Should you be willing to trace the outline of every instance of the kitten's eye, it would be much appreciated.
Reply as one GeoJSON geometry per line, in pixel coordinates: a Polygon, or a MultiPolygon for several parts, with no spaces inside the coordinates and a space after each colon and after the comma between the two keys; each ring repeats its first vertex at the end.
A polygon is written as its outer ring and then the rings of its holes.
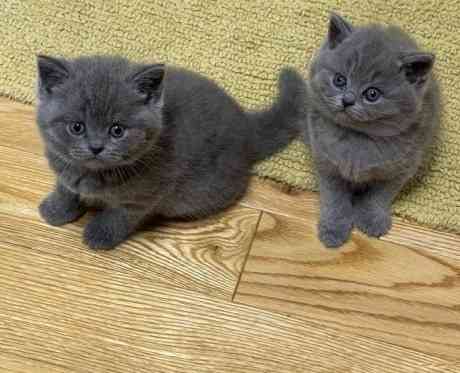
{"type": "Polygon", "coordinates": [[[336,87],[341,88],[345,87],[347,84],[347,78],[341,74],[339,73],[338,73],[334,76],[333,83],[336,87]]]}
{"type": "Polygon", "coordinates": [[[121,126],[117,124],[113,124],[109,131],[111,136],[115,138],[119,138],[123,136],[124,132],[124,128],[121,126]]]}
{"type": "Polygon", "coordinates": [[[372,87],[367,89],[366,89],[363,94],[367,101],[372,102],[373,102],[377,101],[380,97],[382,93],[381,92],[379,89],[372,87]]]}
{"type": "Polygon", "coordinates": [[[68,125],[68,128],[71,134],[78,136],[82,135],[85,131],[85,124],[81,122],[73,122],[68,125]]]}

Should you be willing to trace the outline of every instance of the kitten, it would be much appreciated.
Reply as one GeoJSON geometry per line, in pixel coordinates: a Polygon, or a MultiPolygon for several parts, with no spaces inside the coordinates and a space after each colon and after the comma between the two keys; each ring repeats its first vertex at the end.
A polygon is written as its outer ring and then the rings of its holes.
{"type": "Polygon", "coordinates": [[[100,209],[84,229],[84,242],[93,249],[110,249],[124,241],[150,217],[157,216],[168,218],[200,218],[224,209],[236,202],[246,190],[252,165],[276,152],[286,145],[296,134],[297,121],[301,118],[306,94],[303,79],[294,70],[286,69],[281,73],[279,83],[280,96],[271,108],[258,112],[246,112],[221,88],[213,82],[193,72],[160,64],[140,65],[118,57],[86,57],[70,60],[38,56],[38,95],[37,122],[46,147],[46,153],[50,166],[57,176],[55,189],[39,206],[40,215],[51,225],[59,226],[76,220],[92,206],[100,209]]]}
{"type": "Polygon", "coordinates": [[[319,177],[320,193],[320,208],[319,237],[326,247],[339,247],[348,239],[353,225],[370,236],[378,237],[387,233],[391,227],[391,205],[394,198],[419,167],[425,151],[432,141],[439,122],[439,95],[437,83],[432,73],[434,55],[420,51],[415,41],[397,27],[373,25],[356,28],[338,15],[333,14],[330,19],[328,36],[312,62],[308,87],[308,97],[307,119],[303,127],[305,142],[310,145],[319,177]]]}

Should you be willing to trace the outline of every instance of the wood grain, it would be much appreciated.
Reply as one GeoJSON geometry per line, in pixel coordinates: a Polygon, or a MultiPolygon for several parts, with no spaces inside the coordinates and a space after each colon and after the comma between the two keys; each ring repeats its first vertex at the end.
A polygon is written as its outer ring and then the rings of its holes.
{"type": "Polygon", "coordinates": [[[354,234],[352,240],[340,251],[324,250],[317,238],[315,220],[308,222],[293,217],[264,213],[262,217],[243,273],[234,299],[238,302],[315,320],[319,325],[332,326],[340,329],[455,360],[460,358],[460,260],[434,257],[430,252],[420,249],[414,250],[399,245],[368,238],[360,234],[354,234]]]}
{"type": "Polygon", "coordinates": [[[259,212],[241,207],[236,207],[222,214],[199,222],[181,223],[170,223],[160,226],[152,227],[152,230],[139,233],[113,251],[105,252],[95,252],[90,250],[81,243],[81,239],[83,224],[73,224],[59,228],[51,227],[37,219],[5,213],[0,215],[0,233],[6,241],[13,245],[27,245],[45,255],[55,252],[71,262],[78,259],[90,263],[96,263],[103,268],[115,267],[121,270],[129,269],[142,278],[148,278],[177,287],[198,291],[226,299],[232,298],[259,216],[259,212]]]}
{"type": "Polygon", "coordinates": [[[76,373],[77,371],[67,368],[63,367],[59,367],[53,364],[39,360],[33,359],[21,356],[17,356],[10,354],[4,353],[0,349],[0,366],[2,372],[13,373],[76,373]]]}
{"type": "MultiPolygon", "coordinates": [[[[244,206],[261,210],[279,215],[291,217],[305,221],[309,224],[318,221],[319,207],[318,194],[316,193],[290,189],[286,187],[267,180],[262,180],[254,178],[247,194],[241,203],[244,206]]],[[[389,233],[380,239],[381,240],[407,246],[413,248],[417,248],[426,250],[437,256],[452,258],[460,260],[460,235],[445,232],[441,232],[404,221],[394,216],[393,227],[389,233]]]]}
{"type": "Polygon", "coordinates": [[[288,373],[363,372],[393,373],[404,372],[455,372],[456,367],[447,360],[319,325],[310,321],[302,321],[207,296],[199,293],[167,286],[150,279],[140,278],[128,268],[104,267],[83,260],[77,255],[71,262],[58,251],[45,252],[19,243],[13,244],[0,235],[2,258],[0,265],[0,363],[12,355],[80,372],[227,372],[231,373],[266,372],[288,373]]]}

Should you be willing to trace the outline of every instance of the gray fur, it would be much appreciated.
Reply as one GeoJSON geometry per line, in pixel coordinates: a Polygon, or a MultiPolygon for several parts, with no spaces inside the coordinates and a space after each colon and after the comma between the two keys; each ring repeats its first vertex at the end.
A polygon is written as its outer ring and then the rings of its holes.
{"type": "Polygon", "coordinates": [[[308,85],[308,96],[307,120],[303,128],[305,142],[311,146],[320,182],[320,209],[319,238],[328,247],[339,247],[347,240],[354,226],[371,236],[379,237],[387,233],[391,227],[391,204],[397,194],[418,169],[427,148],[432,142],[439,122],[439,98],[438,85],[431,71],[434,61],[434,55],[420,51],[413,39],[396,27],[373,25],[356,28],[338,15],[332,14],[327,37],[312,63],[308,85]],[[375,103],[365,98],[375,98],[375,92],[369,88],[377,88],[381,94],[375,103]],[[347,83],[341,87],[344,76],[347,83]]]}
{"type": "Polygon", "coordinates": [[[39,75],[37,120],[45,145],[49,163],[57,176],[56,189],[40,204],[40,214],[51,225],[61,225],[77,219],[90,207],[98,207],[98,212],[85,228],[84,241],[92,248],[113,248],[124,240],[150,218],[156,216],[167,218],[200,218],[224,209],[237,201],[246,190],[251,167],[254,163],[280,150],[296,135],[306,94],[302,78],[294,70],[286,69],[281,73],[279,84],[280,96],[271,108],[261,112],[247,113],[221,88],[201,75],[183,69],[159,65],[139,65],[118,57],[86,57],[70,60],[38,56],[39,75]],[[121,138],[113,137],[120,133],[120,127],[126,128],[121,138]],[[85,124],[85,133],[79,134],[81,124],[85,124]]]}

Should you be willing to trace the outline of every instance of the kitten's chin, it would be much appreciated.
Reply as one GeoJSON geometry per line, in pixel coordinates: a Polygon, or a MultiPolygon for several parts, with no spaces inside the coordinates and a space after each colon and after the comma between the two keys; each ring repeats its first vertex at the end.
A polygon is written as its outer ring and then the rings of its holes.
{"type": "Polygon", "coordinates": [[[82,165],[85,168],[92,171],[100,171],[112,169],[120,167],[122,167],[129,166],[137,162],[134,160],[127,160],[110,161],[97,159],[95,158],[96,159],[91,159],[84,162],[82,165]]]}
{"type": "Polygon", "coordinates": [[[355,118],[349,113],[345,111],[340,111],[334,116],[334,120],[339,126],[351,129],[358,131],[365,131],[365,127],[369,125],[370,124],[362,121],[360,121],[355,118]]]}
{"type": "Polygon", "coordinates": [[[359,121],[346,111],[341,111],[336,114],[336,119],[339,124],[347,126],[351,126],[362,125],[363,123],[359,121]]]}

